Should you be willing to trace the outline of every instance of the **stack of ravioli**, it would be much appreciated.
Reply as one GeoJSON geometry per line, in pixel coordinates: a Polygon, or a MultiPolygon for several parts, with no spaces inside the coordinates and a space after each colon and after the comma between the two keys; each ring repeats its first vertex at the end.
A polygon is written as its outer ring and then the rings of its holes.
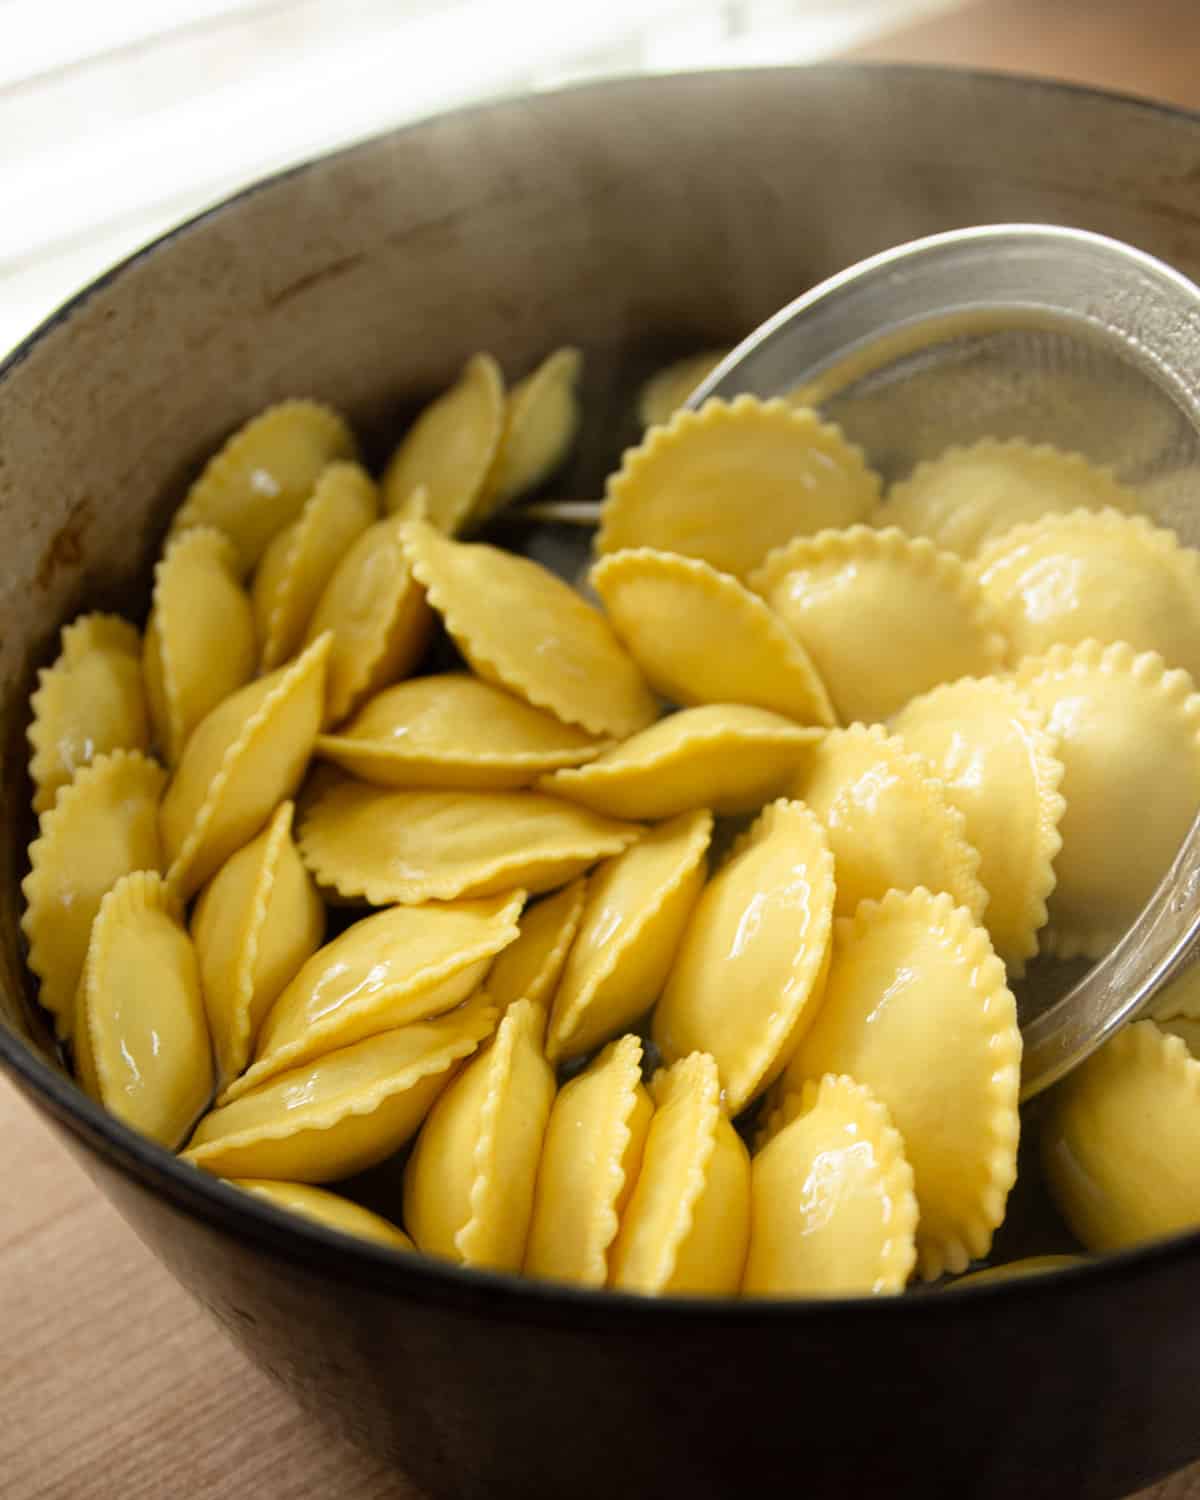
{"type": "MultiPolygon", "coordinates": [[[[1016,1177],[1021,1043],[1012,989],[1032,958],[1098,958],[1120,937],[1168,867],[1200,804],[1200,557],[1140,514],[1136,495],[1079,456],[1010,441],[948,451],[884,493],[862,453],[802,404],[741,398],[674,413],[702,365],[665,370],[641,394],[647,432],[608,481],[590,576],[579,591],[527,557],[468,538],[558,469],[580,426],[579,354],[562,349],[509,389],[495,360],[479,354],[412,425],[376,484],[340,416],[307,400],[275,406],[230,437],[183,499],[160,558],[146,627],[93,613],[64,628],[59,659],[40,676],[29,734],[38,828],[24,885],[29,964],[83,1089],[130,1126],[278,1207],[385,1244],[464,1264],[650,1294],[813,1296],[895,1293],[987,1259],[1016,1177]],[[399,1168],[387,1218],[353,1200],[358,1175],[389,1162],[399,1168]]],[[[1182,982],[1055,1093],[1045,1124],[1044,1175],[1082,1247],[1099,1251],[1200,1221],[1191,1139],[1200,1124],[1200,987],[1182,982]]]]}

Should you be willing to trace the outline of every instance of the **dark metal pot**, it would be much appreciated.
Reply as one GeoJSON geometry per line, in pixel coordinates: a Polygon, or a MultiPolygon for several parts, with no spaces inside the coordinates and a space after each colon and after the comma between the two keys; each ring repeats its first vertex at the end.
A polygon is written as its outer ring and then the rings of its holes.
{"type": "Polygon", "coordinates": [[[579,460],[576,494],[592,491],[624,440],[630,381],[671,353],[733,339],[808,285],[854,259],[911,237],[978,221],[1064,221],[1127,239],[1200,278],[1200,117],[1089,91],[957,72],[831,67],[622,82],[469,110],[398,132],[276,178],[193,222],[102,279],[34,334],[0,369],[0,699],[6,839],[0,883],[0,1062],[86,1165],[140,1236],[246,1349],[312,1409],[443,1497],[717,1497],[792,1489],[814,1496],[1116,1497],[1200,1455],[1200,1234],[1066,1275],[881,1303],[705,1304],[574,1293],[400,1258],[289,1219],[187,1167],[103,1115],[60,1072],[32,1013],[19,933],[20,882],[29,827],[23,734],[31,676],[65,617],[82,606],[144,607],[148,561],[191,473],[225,433],[260,406],[291,393],[333,400],[382,445],[408,402],[443,382],[478,347],[519,371],[559,341],[582,345],[589,358],[590,449],[579,460]]]}

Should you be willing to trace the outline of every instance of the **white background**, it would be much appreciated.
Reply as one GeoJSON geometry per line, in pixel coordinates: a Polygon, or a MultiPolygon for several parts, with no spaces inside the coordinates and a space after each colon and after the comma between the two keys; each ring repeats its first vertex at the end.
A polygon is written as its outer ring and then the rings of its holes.
{"type": "Polygon", "coordinates": [[[878,36],[908,21],[951,9],[961,0],[466,0],[0,0],[0,355],[94,275],[163,230],[254,178],[325,149],[467,100],[610,73],[817,60],[878,36]]]}

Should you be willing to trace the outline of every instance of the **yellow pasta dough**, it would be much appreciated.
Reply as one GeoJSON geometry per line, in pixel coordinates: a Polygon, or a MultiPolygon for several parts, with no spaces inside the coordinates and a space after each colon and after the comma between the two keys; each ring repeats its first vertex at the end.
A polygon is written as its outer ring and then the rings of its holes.
{"type": "Polygon", "coordinates": [[[61,631],[61,652],[51,667],[38,672],[38,687],[31,700],[32,720],[26,733],[31,751],[30,776],[34,786],[33,811],[40,814],[53,806],[58,791],[97,756],[117,749],[146,750],[149,745],[149,722],[140,664],[141,644],[136,628],[118,616],[94,613],[81,616],[61,631]]]}
{"type": "Polygon", "coordinates": [[[372,784],[402,788],[429,787],[501,790],[531,785],[544,772],[589,761],[603,746],[593,737],[501,689],[463,672],[418,677],[378,693],[335,735],[324,735],[317,741],[317,752],[372,784]]]}
{"type": "Polygon", "coordinates": [[[271,670],[290,658],[300,647],[311,618],[332,575],[348,550],[377,518],[379,507],[377,489],[364,469],[355,462],[338,461],[324,469],[298,518],[274,537],[261,558],[254,575],[252,597],[263,670],[271,670]]]}
{"type": "Polygon", "coordinates": [[[1062,646],[1020,664],[1016,678],[1057,738],[1064,774],[1061,790],[1067,805],[1059,826],[1062,838],[1043,946],[1060,957],[1101,956],[1128,927],[1167,870],[1200,807],[1200,699],[1187,672],[1169,671],[1156,653],[1137,654],[1129,645],[1088,642],[1072,647],[1062,646]]]}
{"type": "Polygon", "coordinates": [[[420,907],[393,907],[351,925],[336,938],[313,954],[284,989],[262,1024],[252,1067],[223,1093],[221,1104],[237,1099],[282,1072],[385,1031],[445,1013],[466,1000],[483,982],[493,956],[517,936],[516,920],[523,900],[523,892],[471,902],[420,907]]]}
{"type": "Polygon", "coordinates": [[[393,1249],[411,1252],[415,1248],[408,1236],[385,1218],[338,1194],[307,1184],[273,1182],[260,1179],[233,1179],[230,1185],[243,1190],[283,1211],[309,1220],[340,1233],[374,1242],[393,1249]]]}
{"type": "Polygon", "coordinates": [[[1029,697],[1009,681],[993,677],[948,683],[908,703],[891,725],[905,744],[928,763],[951,804],[963,815],[965,835],[980,854],[978,876],[989,897],[983,917],[996,950],[1014,976],[1023,974],[1026,960],[1037,952],[1038,933],[1047,921],[1047,900],[1055,884],[1053,862],[1063,843],[1058,827],[1067,806],[1059,790],[1064,772],[1055,741],[1029,697]]]}
{"type": "Polygon", "coordinates": [[[201,892],[191,920],[191,931],[199,961],[204,999],[217,1063],[218,1087],[222,1087],[244,1071],[263,1019],[286,985],[321,944],[325,926],[325,908],[291,838],[294,804],[282,803],[264,831],[227,860],[201,892]]]}
{"type": "Polygon", "coordinates": [[[476,529],[511,500],[541,484],[561,465],[576,437],[582,416],[577,390],[583,358],[577,349],[562,348],[549,355],[535,370],[514,385],[506,400],[503,432],[495,462],[468,521],[476,529]]]}
{"type": "Polygon", "coordinates": [[[960,558],[895,529],[854,528],[798,538],[771,554],[749,581],[806,650],[827,687],[837,715],[843,723],[886,720],[912,698],[942,682],[992,671],[1004,661],[1005,644],[978,585],[960,558]]]}
{"type": "Polygon", "coordinates": [[[316,801],[301,827],[300,843],[305,859],[320,884],[347,899],[364,898],[370,905],[405,904],[522,889],[535,894],[565,884],[604,856],[618,853],[641,833],[639,826],[602,818],[563,801],[529,792],[492,792],[389,791],[352,781],[336,784],[316,801]]]}
{"type": "Polygon", "coordinates": [[[681,936],[706,880],[705,856],[712,830],[712,815],[706,811],[687,812],[653,829],[626,850],[601,864],[589,879],[585,907],[555,995],[545,1051],[553,1062],[586,1052],[632,1025],[656,1001],[669,974],[681,936]]]}
{"type": "Polygon", "coordinates": [[[381,482],[386,509],[409,519],[408,501],[419,487],[426,491],[429,520],[441,531],[454,535],[467,521],[497,460],[505,427],[506,408],[503,376],[493,357],[479,353],[469,359],[456,383],[422,411],[390,460],[381,482]]]}
{"type": "Polygon", "coordinates": [[[902,1292],[916,1263],[917,1204],[913,1188],[913,1172],[886,1108],[866,1087],[843,1075],[806,1081],[802,1094],[789,1096],[779,1129],[753,1159],[751,1175],[751,1226],[743,1292],[753,1296],[840,1296],[902,1292]]]}
{"type": "Polygon", "coordinates": [[[1192,962],[1174,979],[1159,992],[1152,1004],[1151,1015],[1158,1022],[1168,1022],[1180,1019],[1200,1022],[1200,966],[1192,962]]]}
{"type": "Polygon", "coordinates": [[[336,1181],[372,1167],[392,1155],[411,1138],[458,1066],[494,1029],[497,1013],[482,991],[468,1003],[445,1016],[392,1030],[333,1052],[274,1078],[233,1102],[210,1112],[199,1124],[182,1158],[219,1176],[313,1183],[336,1181]]]}
{"type": "Polygon", "coordinates": [[[475,1056],[436,1101],[421,1131],[404,1173],[404,1219],[419,1249],[466,1264],[513,1272],[521,1269],[532,1214],[534,1187],[546,1126],[555,1093],[554,1073],[541,1048],[546,1015],[540,1006],[520,999],[506,1012],[491,1042],[475,1056]]]}
{"type": "Polygon", "coordinates": [[[828,1073],[845,1074],[871,1089],[888,1109],[912,1167],[919,1212],[917,1247],[921,1274],[929,1281],[987,1254],[1016,1175],[1021,1044],[1015,1002],[985,931],[950,896],[919,889],[861,903],[854,917],[837,922],[832,961],[822,1003],[787,1070],[783,1087],[789,1091],[828,1073]]]}
{"type": "Polygon", "coordinates": [[[1085,1264],[1086,1257],[1068,1254],[1027,1257],[975,1272],[957,1279],[951,1285],[951,1289],[1020,1279],[1031,1276],[1085,1264]]]}
{"type": "Polygon", "coordinates": [[[1150,1020],[1125,1027],[1055,1088],[1042,1126],[1041,1153],[1046,1182],[1057,1206],[1078,1240],[1091,1252],[1115,1251],[1151,1238],[1194,1228],[1200,1221],[1200,1075],[1200,1065],[1179,1036],[1166,1033],[1150,1020]]]}
{"type": "Polygon", "coordinates": [[[173,535],[194,526],[214,526],[227,534],[235,544],[243,575],[252,569],[273,537],[296,518],[325,467],[336,459],[353,458],[357,447],[352,433],[341,417],[330,408],[309,400],[289,400],[267,409],[233,434],[209,463],[188,492],[171,528],[173,535]]]}
{"type": "Polygon", "coordinates": [[[606,556],[592,569],[591,582],[604,604],[616,632],[653,687],[676,704],[739,703],[767,709],[804,724],[829,725],[836,722],[825,686],[803,647],[760,599],[729,574],[723,574],[698,559],[642,548],[606,556]]]}
{"type": "Polygon", "coordinates": [[[729,1113],[735,1116],[781,1072],[820,999],[829,958],[834,897],[834,864],[823,829],[809,810],[796,802],[780,801],[767,808],[702,893],[693,911],[653,1021],[653,1037],[668,1062],[700,1050],[713,1056],[719,1069],[729,1113]]]}
{"type": "Polygon", "coordinates": [[[638,394],[637,407],[639,421],[644,428],[665,425],[699,385],[731,351],[723,348],[710,350],[678,360],[662,368],[645,381],[638,394]]]}
{"type": "Polygon", "coordinates": [[[146,629],[143,656],[146,691],[156,739],[169,766],[176,763],[190,734],[203,717],[254,675],[258,652],[251,602],[239,580],[237,551],[232,541],[221,531],[207,526],[193,528],[173,538],[156,568],[152,611],[146,629]]]}
{"type": "Polygon", "coordinates": [[[658,820],[700,807],[724,815],[755,811],[785,788],[809,745],[820,739],[820,729],[799,726],[775,713],[741,704],[714,704],[677,711],[601,754],[581,768],[566,768],[539,780],[540,789],[611,817],[658,820]]]}
{"type": "Polygon", "coordinates": [[[538,1173],[524,1267],[525,1273],[599,1288],[607,1284],[612,1246],[639,1172],[653,1105],[641,1078],[642,1043],[638,1037],[629,1034],[612,1043],[581,1073],[560,1088],[549,1115],[538,1173]]]}
{"type": "Polygon", "coordinates": [[[588,883],[582,876],[558,892],[527,907],[520,917],[518,937],[496,957],[488,976],[488,991],[502,1013],[511,1004],[522,998],[549,1008],[582,916],[588,883]]]}
{"type": "Polygon", "coordinates": [[[324,675],[331,638],[323,636],[289,665],[240,689],[212,710],[191,734],[159,809],[159,827],[169,882],[183,900],[191,896],[236,850],[260,830],[279,802],[294,795],[304,774],[320,724],[324,694],[324,675]]]}
{"type": "Polygon", "coordinates": [[[764,402],[744,394],[730,403],[711,398],[699,412],[679,411],[665,427],[651,429],[640,446],[626,451],[619,471],[608,480],[596,550],[599,555],[634,548],[653,548],[700,558],[722,571],[743,578],[775,548],[796,536],[864,521],[878,501],[879,480],[838,428],[780,399],[764,402]]]}
{"type": "Polygon", "coordinates": [[[377,690],[409,674],[418,663],[431,638],[433,618],[423,591],[413,577],[401,543],[403,520],[389,517],[368,527],[342,556],[320,596],[307,627],[305,641],[308,645],[330,632],[332,636],[326,683],[326,724],[337,724],[377,690]]]}
{"type": "Polygon", "coordinates": [[[171,1149],[179,1146],[211,1099],[214,1080],[211,1049],[196,953],[160,874],[140,870],[122,877],[104,897],[92,928],[79,995],[75,1037],[79,1075],[85,1089],[116,1117],[171,1149]]]}
{"type": "Polygon", "coordinates": [[[628,736],[657,718],[657,706],[637,667],[616,638],[607,620],[563,581],[533,561],[481,544],[464,545],[447,540],[427,523],[414,522],[405,527],[404,548],[414,572],[459,649],[479,676],[593,735],[628,736]]]}
{"type": "Polygon", "coordinates": [[[117,750],[97,757],[60,790],[55,805],[40,815],[38,835],[29,847],[31,869],[21,884],[26,906],[20,925],[29,945],[28,963],[40,982],[39,1001],[54,1017],[57,1035],[63,1040],[73,1035],[76,993],[84,964],[92,925],[104,896],[122,876],[137,870],[158,870],[162,865],[156,815],[166,773],[138,751],[117,750]]]}
{"type": "Polygon", "coordinates": [[[863,898],[881,898],[890,889],[908,890],[920,885],[949,893],[978,919],[987,906],[987,893],[978,878],[979,854],[966,838],[964,818],[926,767],[896,736],[888,736],[880,726],[851,725],[848,729],[831,731],[807,754],[791,794],[803,800],[823,823],[835,861],[838,916],[851,916],[863,898]]]}
{"type": "Polygon", "coordinates": [[[1009,531],[980,550],[973,569],[991,611],[1009,639],[1012,661],[1044,652],[1057,643],[1075,644],[1088,639],[1126,642],[1138,650],[1155,650],[1172,666],[1200,674],[1200,554],[1181,545],[1173,532],[1152,526],[1145,517],[1109,510],[1052,514],[1009,531]]]}
{"type": "Polygon", "coordinates": [[[1020,524],[1035,521],[1045,514],[1080,509],[1138,511],[1137,495],[1117,482],[1110,471],[1091,465],[1082,455],[1062,452],[1049,445],[1031,445],[1019,439],[1004,441],[985,439],[969,447],[952,447],[934,459],[920,464],[908,479],[891,487],[886,501],[873,518],[876,525],[898,527],[911,535],[928,536],[940,547],[969,559],[988,542],[1020,524]]]}
{"type": "Polygon", "coordinates": [[[693,1053],[656,1075],[651,1085],[655,1103],[635,1189],[624,1211],[613,1251],[610,1286],[651,1295],[732,1295],[739,1289],[745,1264],[750,1225],[750,1164],[747,1150],[722,1111],[720,1080],[715,1059],[703,1053],[693,1053]]]}

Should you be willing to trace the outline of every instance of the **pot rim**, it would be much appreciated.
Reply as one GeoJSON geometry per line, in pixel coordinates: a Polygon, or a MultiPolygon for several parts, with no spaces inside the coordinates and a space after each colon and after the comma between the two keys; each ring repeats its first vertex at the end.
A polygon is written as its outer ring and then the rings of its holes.
{"type": "MultiPolygon", "coordinates": [[[[1198,1259],[1200,1228],[1033,1276],[1000,1280],[971,1287],[898,1297],[778,1298],[651,1297],[470,1268],[373,1243],[289,1213],[194,1166],[112,1116],[0,1021],[0,1064],[34,1105],[49,1113],[87,1147],[177,1209],[276,1258],[377,1293],[433,1301],[466,1312],[538,1322],[602,1326],[613,1333],[630,1320],[643,1328],[686,1325],[708,1329],[728,1324],[814,1329],[855,1319],[961,1318],[965,1307],[996,1302],[1003,1317],[1010,1298],[1061,1297],[1064,1283],[1085,1293],[1102,1283],[1122,1282],[1198,1259]]],[[[626,74],[591,80],[536,94],[512,93],[425,116],[312,157],[258,179],[161,233],[96,277],[62,303],[0,360],[0,400],[7,380],[45,338],[134,265],[211,218],[226,213],[263,190],[451,115],[463,118],[537,100],[549,107],[562,95],[685,86],[701,76],[751,82],[763,76],[875,74],[884,79],[943,74],[1001,84],[1016,93],[1051,91],[1102,99],[1200,125],[1200,112],[1131,93],[1033,75],[938,64],[836,61],[816,64],[720,69],[652,75],[626,74]]]]}

